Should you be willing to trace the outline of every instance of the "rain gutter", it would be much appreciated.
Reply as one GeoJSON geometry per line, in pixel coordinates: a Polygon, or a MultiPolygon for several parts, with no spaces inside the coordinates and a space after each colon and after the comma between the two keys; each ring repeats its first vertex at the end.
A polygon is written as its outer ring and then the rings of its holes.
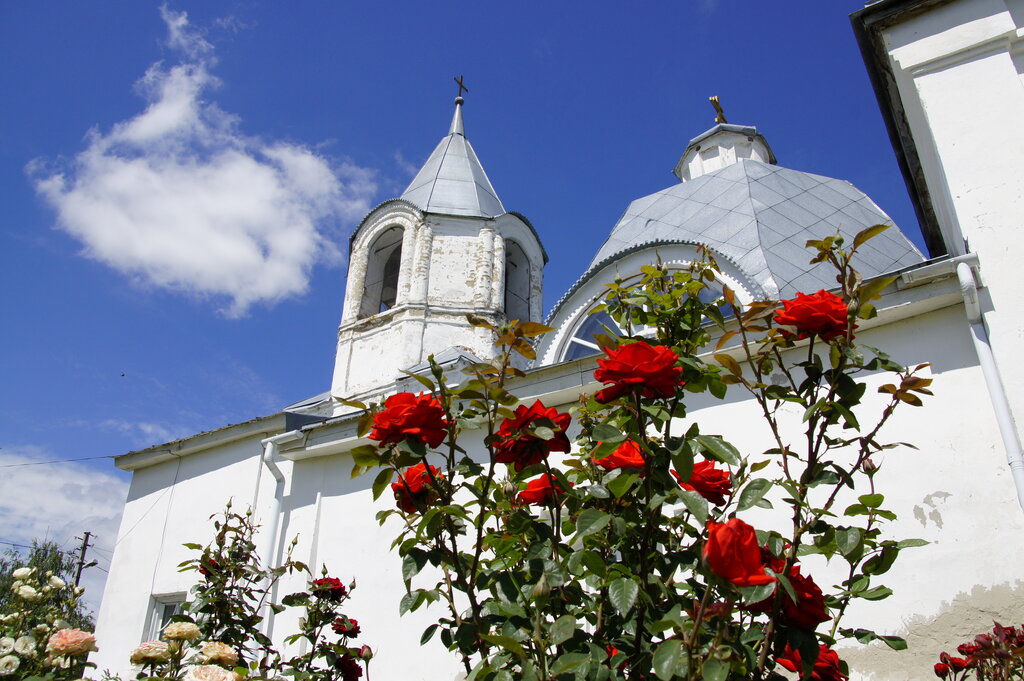
{"type": "Polygon", "coordinates": [[[966,262],[959,262],[956,269],[964,302],[964,309],[970,325],[970,331],[981,369],[985,378],[998,426],[1004,445],[1019,504],[1024,511],[1024,458],[1019,437],[998,368],[996,364],[978,297],[977,283],[971,268],[966,262]]]}

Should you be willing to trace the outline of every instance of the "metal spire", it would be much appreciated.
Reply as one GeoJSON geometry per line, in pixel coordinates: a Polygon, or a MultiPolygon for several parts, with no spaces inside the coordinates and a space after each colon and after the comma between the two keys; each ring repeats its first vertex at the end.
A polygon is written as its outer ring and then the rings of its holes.
{"type": "Polygon", "coordinates": [[[459,89],[458,95],[454,101],[456,107],[448,135],[456,134],[465,136],[461,109],[464,102],[462,95],[463,90],[468,92],[468,88],[463,84],[463,75],[453,78],[458,85],[459,89]]]}

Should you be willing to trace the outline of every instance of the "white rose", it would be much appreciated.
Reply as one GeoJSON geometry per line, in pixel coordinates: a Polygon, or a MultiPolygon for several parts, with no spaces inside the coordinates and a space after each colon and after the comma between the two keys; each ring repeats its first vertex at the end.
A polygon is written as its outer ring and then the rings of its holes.
{"type": "Polygon", "coordinates": [[[56,619],[53,623],[54,628],[58,630],[67,629],[72,628],[72,625],[67,621],[63,619],[56,619]]]}
{"type": "Polygon", "coordinates": [[[235,681],[236,677],[235,672],[213,665],[201,665],[189,667],[182,681],[235,681]]]}
{"type": "Polygon", "coordinates": [[[56,576],[52,576],[48,578],[48,583],[52,588],[57,589],[63,588],[67,585],[63,580],[56,576]]]}
{"type": "Polygon", "coordinates": [[[25,585],[17,587],[16,594],[23,599],[32,602],[37,600],[42,597],[33,587],[25,585]]]}
{"type": "Polygon", "coordinates": [[[22,567],[17,569],[12,572],[12,577],[17,580],[23,580],[29,578],[34,572],[33,568],[26,567],[22,567]]]}
{"type": "Polygon", "coordinates": [[[14,650],[14,646],[15,640],[11,637],[2,637],[0,640],[0,656],[8,655],[14,650]]]}
{"type": "Polygon", "coordinates": [[[36,639],[30,636],[22,636],[17,639],[14,644],[14,652],[24,657],[34,656],[36,652],[37,643],[36,639]]]}
{"type": "Polygon", "coordinates": [[[0,676],[12,676],[20,664],[19,659],[13,655],[7,655],[3,657],[0,657],[0,676]]]}

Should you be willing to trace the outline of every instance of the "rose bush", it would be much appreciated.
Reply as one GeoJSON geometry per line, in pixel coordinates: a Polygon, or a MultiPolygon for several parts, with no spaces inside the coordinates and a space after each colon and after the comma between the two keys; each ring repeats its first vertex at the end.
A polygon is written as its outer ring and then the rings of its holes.
{"type": "Polygon", "coordinates": [[[1024,627],[1007,627],[995,622],[991,632],[978,634],[972,640],[958,645],[957,651],[962,657],[943,652],[939,655],[939,662],[934,665],[934,672],[939,678],[960,681],[973,677],[981,681],[1021,681],[1024,677],[1024,627]]]}
{"type": "MultiPolygon", "coordinates": [[[[890,592],[880,581],[902,550],[922,542],[886,538],[882,529],[894,516],[874,482],[881,450],[893,448],[879,435],[899,405],[920,405],[931,381],[877,351],[854,345],[855,320],[874,315],[870,302],[888,281],[863,282],[850,263],[859,248],[884,225],[859,233],[848,250],[838,236],[810,243],[817,261],[835,265],[840,290],[744,304],[721,283],[710,255],[679,270],[649,265],[629,284],[617,280],[593,311],[610,314],[624,335],[594,337],[602,349],[593,378],[601,388],[572,405],[520,404],[513,391],[523,374],[511,357],[534,358],[531,340],[548,329],[537,323],[497,324],[471,315],[470,323],[493,331],[500,353],[495,361],[468,365],[464,382],[453,384],[431,357],[429,375],[409,375],[433,394],[448,432],[436,445],[419,438],[392,438],[352,450],[356,475],[378,468],[371,487],[375,496],[406,479],[414,466],[432,472],[430,504],[408,504],[396,493],[399,508],[378,512],[380,522],[397,513],[402,527],[396,541],[406,588],[401,613],[439,602],[447,611],[423,632],[457,653],[472,681],[650,680],[767,681],[787,668],[819,681],[844,681],[847,670],[832,648],[841,639],[876,640],[901,649],[902,639],[839,626],[851,601],[884,599],[890,592]],[[703,401],[722,399],[730,388],[745,391],[748,405],[762,416],[769,438],[759,452],[743,453],[721,435],[706,432],[687,412],[693,394],[703,401]],[[826,593],[813,579],[817,558],[844,562],[847,577],[826,593]],[[784,504],[780,529],[757,529],[739,515],[784,504]],[[865,402],[865,373],[893,375],[876,404],[865,402]],[[779,420],[782,406],[804,414],[796,429],[779,420]],[[485,451],[473,451],[459,439],[476,430],[485,451]],[[579,432],[570,453],[569,427],[579,432]]],[[[359,432],[369,434],[394,397],[381,406],[345,401],[364,410],[359,432]]]]}
{"type": "MultiPolygon", "coordinates": [[[[68,681],[81,678],[93,665],[87,662],[87,653],[96,650],[96,641],[92,633],[71,627],[66,616],[81,621],[78,601],[83,591],[60,577],[52,571],[23,566],[11,571],[10,597],[4,599],[0,608],[0,677],[9,676],[40,681],[68,681]]],[[[30,558],[49,564],[46,554],[53,554],[44,548],[30,558]]],[[[59,562],[53,566],[61,569],[64,564],[59,562]]]]}

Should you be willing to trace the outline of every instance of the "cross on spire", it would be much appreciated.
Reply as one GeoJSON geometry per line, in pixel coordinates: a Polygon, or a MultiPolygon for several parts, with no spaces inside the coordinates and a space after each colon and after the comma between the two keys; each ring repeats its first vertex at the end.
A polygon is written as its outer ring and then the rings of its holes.
{"type": "Polygon", "coordinates": [[[724,124],[728,123],[720,103],[719,98],[716,94],[715,96],[710,97],[709,99],[716,112],[715,124],[724,124]]]}
{"type": "Polygon", "coordinates": [[[453,79],[458,85],[459,88],[458,97],[461,98],[464,91],[468,92],[468,87],[465,86],[463,82],[463,76],[461,75],[453,79]]]}

